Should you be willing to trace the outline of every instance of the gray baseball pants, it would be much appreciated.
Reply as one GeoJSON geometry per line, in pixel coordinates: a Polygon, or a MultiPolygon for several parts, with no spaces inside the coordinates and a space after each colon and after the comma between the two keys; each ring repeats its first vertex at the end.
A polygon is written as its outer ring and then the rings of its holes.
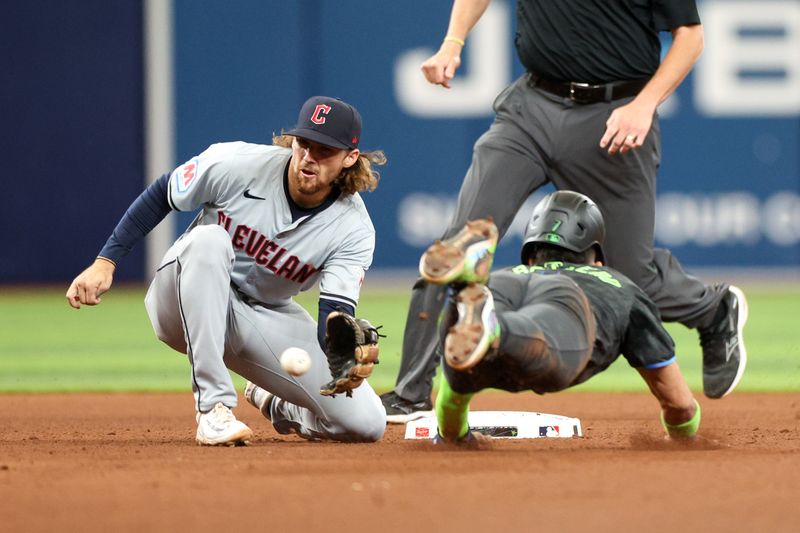
{"type": "MultiPolygon", "coordinates": [[[[508,280],[519,275],[504,272],[491,276],[488,286],[493,295],[496,313],[502,332],[498,353],[493,357],[484,359],[468,372],[457,371],[447,365],[443,365],[443,372],[453,390],[462,394],[475,393],[487,388],[495,388],[512,392],[531,390],[540,394],[564,390],[572,385],[584,371],[591,359],[595,338],[596,326],[591,307],[583,291],[568,276],[530,276],[525,292],[524,301],[519,295],[520,284],[508,280]]],[[[447,323],[443,318],[442,335],[446,335],[447,323]]]]}
{"type": "MultiPolygon", "coordinates": [[[[590,197],[597,203],[604,217],[606,228],[605,253],[607,264],[629,277],[654,300],[664,321],[681,323],[691,328],[708,325],[726,289],[722,286],[709,286],[687,274],[668,250],[654,248],[656,172],[661,158],[660,131],[657,115],[643,146],[625,154],[610,155],[598,145],[613,110],[629,102],[632,98],[583,105],[530,87],[527,73],[507,87],[494,102],[495,119],[489,130],[480,137],[474,147],[472,163],[462,184],[456,209],[443,238],[448,238],[458,232],[466,221],[491,216],[503,237],[526,198],[549,181],[559,190],[574,190],[590,197]]],[[[436,321],[443,304],[446,288],[429,284],[419,279],[413,287],[404,335],[402,359],[395,392],[406,400],[417,402],[429,398],[439,358],[435,350],[438,340],[436,321]]]]}
{"type": "Polygon", "coordinates": [[[230,274],[233,268],[234,254],[229,234],[217,225],[202,225],[183,235],[167,252],[144,299],[147,311],[158,338],[177,351],[188,355],[192,374],[192,384],[198,412],[210,411],[218,401],[231,408],[237,406],[237,396],[228,368],[278,397],[271,410],[271,420],[280,433],[295,431],[306,438],[372,442],[379,440],[385,431],[385,412],[378,396],[366,381],[353,391],[353,397],[342,395],[330,397],[320,395],[319,386],[331,380],[327,359],[317,340],[316,323],[300,305],[291,300],[279,305],[270,306],[250,301],[231,285],[230,274]],[[312,365],[307,373],[299,377],[290,376],[280,366],[279,355],[290,346],[300,347],[310,354],[312,365]]]}

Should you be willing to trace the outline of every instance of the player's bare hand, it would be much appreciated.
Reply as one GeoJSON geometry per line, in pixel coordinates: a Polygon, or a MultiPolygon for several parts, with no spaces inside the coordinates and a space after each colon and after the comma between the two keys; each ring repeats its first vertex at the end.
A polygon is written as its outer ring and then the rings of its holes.
{"type": "Polygon", "coordinates": [[[446,88],[450,88],[450,81],[454,76],[461,63],[460,52],[461,54],[461,46],[457,43],[446,41],[442,45],[438,52],[422,63],[421,69],[428,82],[440,85],[446,88]]]}
{"type": "Polygon", "coordinates": [[[639,103],[635,100],[613,111],[606,123],[606,130],[600,142],[600,148],[607,148],[609,154],[613,155],[618,152],[623,154],[633,149],[641,147],[644,143],[653,121],[654,110],[650,105],[639,103]]]}
{"type": "Polygon", "coordinates": [[[111,288],[115,267],[114,263],[103,259],[96,259],[94,263],[74,279],[66,293],[66,298],[69,305],[78,310],[82,304],[91,305],[98,305],[101,301],[100,296],[111,288]]]}

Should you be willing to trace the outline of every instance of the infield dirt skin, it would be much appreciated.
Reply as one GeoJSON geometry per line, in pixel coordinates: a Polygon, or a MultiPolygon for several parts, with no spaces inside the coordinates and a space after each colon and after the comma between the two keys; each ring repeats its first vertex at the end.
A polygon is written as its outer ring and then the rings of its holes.
{"type": "Polygon", "coordinates": [[[440,531],[771,531],[800,531],[800,394],[734,394],[721,400],[699,399],[703,409],[702,438],[688,446],[664,441],[656,401],[647,394],[564,393],[553,395],[483,393],[473,400],[473,410],[528,410],[577,417],[582,423],[585,437],[572,439],[494,440],[487,449],[469,450],[433,447],[428,441],[405,441],[403,425],[389,425],[384,440],[374,444],[309,443],[295,436],[279,436],[255,409],[243,402],[234,412],[256,432],[251,446],[232,448],[198,447],[194,442],[195,421],[192,396],[188,394],[0,395],[0,529],[4,532],[74,531],[79,532],[176,531],[180,532],[335,531],[349,532],[440,531]]]}

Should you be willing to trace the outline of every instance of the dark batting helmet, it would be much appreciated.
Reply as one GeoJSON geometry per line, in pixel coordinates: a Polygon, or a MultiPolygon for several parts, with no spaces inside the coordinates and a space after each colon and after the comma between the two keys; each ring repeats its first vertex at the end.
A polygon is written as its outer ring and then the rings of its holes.
{"type": "Polygon", "coordinates": [[[573,252],[582,253],[593,246],[596,250],[597,259],[604,262],[602,247],[605,235],[605,229],[602,215],[598,207],[588,196],[572,191],[557,191],[546,196],[535,207],[525,233],[521,255],[523,264],[530,252],[529,247],[535,243],[543,243],[564,248],[573,252]]]}

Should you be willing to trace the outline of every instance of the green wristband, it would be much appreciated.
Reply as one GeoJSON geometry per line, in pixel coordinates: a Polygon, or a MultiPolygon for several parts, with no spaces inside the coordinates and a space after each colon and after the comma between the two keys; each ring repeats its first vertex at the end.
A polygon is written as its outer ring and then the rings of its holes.
{"type": "Polygon", "coordinates": [[[695,399],[696,411],[692,418],[685,422],[674,425],[667,423],[664,418],[663,409],[661,413],[661,422],[670,438],[677,439],[686,439],[694,437],[697,433],[700,425],[701,417],[701,411],[699,403],[695,399]]]}

